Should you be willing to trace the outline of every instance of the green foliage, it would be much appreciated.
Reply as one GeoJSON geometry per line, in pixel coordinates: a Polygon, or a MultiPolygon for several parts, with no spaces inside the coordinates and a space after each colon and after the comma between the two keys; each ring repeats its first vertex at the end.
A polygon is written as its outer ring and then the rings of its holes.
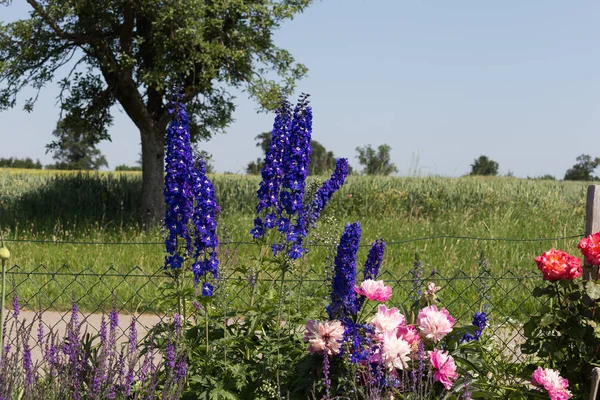
{"type": "Polygon", "coordinates": [[[490,159],[486,155],[482,155],[477,159],[475,159],[473,164],[471,164],[471,171],[470,175],[475,175],[494,176],[498,175],[499,164],[497,162],[490,159]]]}
{"type": "Polygon", "coordinates": [[[565,175],[564,180],[580,181],[591,181],[598,180],[598,178],[592,175],[594,171],[600,164],[600,158],[592,159],[591,155],[583,154],[577,157],[577,162],[572,168],[568,169],[565,175]]]}
{"type": "Polygon", "coordinates": [[[185,337],[185,346],[189,349],[188,362],[188,385],[183,399],[260,399],[264,400],[280,398],[305,399],[308,393],[302,392],[296,381],[307,376],[299,376],[295,368],[307,356],[302,331],[298,328],[323,305],[323,296],[299,300],[299,289],[287,282],[285,275],[297,267],[291,260],[280,257],[274,259],[262,257],[270,251],[264,246],[255,258],[234,266],[223,265],[221,273],[231,278],[217,282],[214,298],[199,298],[200,306],[191,310],[185,337]],[[229,293],[237,293],[237,298],[227,298],[229,293]],[[223,307],[227,307],[227,312],[223,315],[223,307]]]}
{"type": "Polygon", "coordinates": [[[593,367],[600,365],[600,316],[597,312],[596,300],[600,297],[600,283],[592,281],[585,283],[580,279],[571,281],[565,280],[548,283],[535,289],[532,294],[545,304],[531,318],[524,326],[524,334],[527,340],[522,346],[522,352],[534,355],[540,360],[536,363],[530,365],[523,372],[523,377],[531,376],[537,365],[559,370],[562,376],[569,380],[569,388],[574,394],[576,399],[585,398],[590,390],[590,378],[593,367]]]}
{"type": "Polygon", "coordinates": [[[96,141],[93,135],[87,134],[83,125],[72,124],[70,125],[64,121],[61,121],[53,133],[57,140],[47,146],[48,151],[54,151],[53,159],[57,160],[56,164],[48,165],[46,169],[73,170],[98,170],[102,167],[108,167],[107,160],[96,147],[96,141]]]}
{"type": "Polygon", "coordinates": [[[29,169],[42,169],[42,165],[39,160],[34,161],[30,158],[19,159],[11,157],[12,158],[0,158],[0,168],[6,168],[29,169]]]}
{"type": "Polygon", "coordinates": [[[358,158],[360,165],[364,167],[362,173],[366,175],[389,175],[398,172],[397,167],[392,163],[390,154],[391,148],[388,144],[378,146],[377,151],[370,146],[372,145],[368,145],[361,147],[357,147],[356,150],[358,154],[356,158],[358,158]]]}
{"type": "MultiPolygon", "coordinates": [[[[319,175],[319,176],[331,174],[334,170],[336,165],[336,159],[333,152],[329,151],[321,144],[317,141],[313,139],[311,142],[312,153],[311,154],[309,166],[309,175],[314,176],[319,175]]],[[[254,137],[257,141],[256,146],[260,148],[265,156],[268,151],[272,132],[264,132],[254,137]]],[[[263,158],[249,163],[246,169],[247,174],[254,175],[259,175],[264,165],[263,158]]],[[[350,173],[352,173],[351,168],[349,166],[350,173]]]]}
{"type": "MultiPolygon", "coordinates": [[[[73,69],[61,82],[60,107],[65,113],[64,123],[69,127],[85,125],[84,131],[96,140],[108,139],[107,127],[111,124],[111,108],[118,101],[141,130],[151,120],[158,122],[167,115],[165,102],[174,85],[181,85],[193,127],[193,136],[205,138],[222,129],[230,122],[234,106],[225,88],[245,85],[250,95],[266,108],[273,108],[279,95],[292,92],[295,81],[305,75],[306,67],[295,63],[290,53],[274,44],[272,35],[282,22],[301,12],[310,4],[311,0],[214,1],[184,0],[168,1],[147,0],[135,2],[104,0],[85,3],[51,0],[29,2],[32,8],[28,18],[0,25],[0,109],[15,107],[18,93],[27,85],[39,90],[56,78],[57,71],[68,63],[82,67],[73,69]],[[268,78],[270,71],[281,77],[280,82],[268,78]]],[[[33,97],[25,101],[25,110],[31,110],[38,98],[33,97]]]]}

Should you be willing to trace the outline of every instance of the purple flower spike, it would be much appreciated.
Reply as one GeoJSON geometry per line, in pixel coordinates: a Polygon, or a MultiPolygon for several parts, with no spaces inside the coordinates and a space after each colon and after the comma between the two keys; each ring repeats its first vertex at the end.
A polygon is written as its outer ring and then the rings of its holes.
{"type": "Polygon", "coordinates": [[[265,223],[262,218],[256,218],[254,222],[255,226],[251,231],[253,238],[258,239],[264,235],[265,229],[269,229],[273,227],[271,220],[275,220],[276,216],[281,215],[281,204],[279,201],[280,193],[284,175],[284,167],[286,150],[289,146],[289,142],[291,118],[291,106],[285,99],[277,110],[269,148],[266,153],[264,166],[261,171],[262,180],[257,193],[259,201],[256,210],[257,215],[266,209],[265,223]]]}
{"type": "Polygon", "coordinates": [[[18,295],[17,296],[16,290],[13,290],[12,304],[13,312],[13,318],[17,320],[20,314],[20,307],[18,295]]]}
{"type": "Polygon", "coordinates": [[[356,279],[356,255],[358,251],[361,235],[361,227],[359,222],[351,224],[347,224],[337,249],[337,253],[335,259],[335,270],[332,287],[331,298],[331,303],[327,306],[327,310],[330,320],[338,319],[342,321],[346,327],[351,321],[351,316],[356,315],[356,293],[354,290],[356,279]]]}
{"type": "Polygon", "coordinates": [[[307,219],[310,226],[313,226],[319,217],[323,209],[336,191],[340,189],[348,175],[348,160],[344,158],[340,158],[336,160],[336,168],[330,179],[323,183],[323,184],[316,192],[309,210],[307,219]]]}
{"type": "Polygon", "coordinates": [[[170,111],[174,117],[167,130],[167,136],[165,164],[165,184],[164,191],[166,210],[164,225],[168,232],[165,244],[168,255],[165,260],[165,268],[181,268],[181,257],[178,253],[178,241],[180,237],[183,242],[187,256],[192,254],[192,244],[188,224],[192,216],[193,208],[192,190],[190,176],[190,169],[193,163],[192,151],[188,126],[188,119],[184,104],[177,102],[172,104],[170,111]]]}
{"type": "Polygon", "coordinates": [[[386,245],[385,241],[383,239],[379,239],[372,243],[372,244],[368,254],[367,259],[364,265],[363,276],[363,280],[372,279],[376,279],[379,274],[379,271],[382,263],[386,245]]]}

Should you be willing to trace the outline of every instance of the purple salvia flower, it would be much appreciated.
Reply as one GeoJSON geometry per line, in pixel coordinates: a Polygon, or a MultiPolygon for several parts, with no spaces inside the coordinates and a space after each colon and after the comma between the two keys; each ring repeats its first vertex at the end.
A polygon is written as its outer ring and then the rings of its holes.
{"type": "Polygon", "coordinates": [[[19,299],[17,294],[16,289],[13,289],[12,305],[13,311],[13,318],[17,320],[20,314],[20,308],[19,299]]]}
{"type": "Polygon", "coordinates": [[[192,216],[193,206],[193,197],[190,176],[190,168],[193,162],[190,134],[188,126],[189,121],[185,109],[185,105],[180,102],[170,104],[169,112],[174,116],[167,130],[167,137],[165,161],[165,184],[164,191],[166,210],[164,225],[168,232],[165,242],[167,255],[165,259],[165,268],[177,269],[181,268],[183,259],[178,253],[178,239],[181,238],[185,244],[185,250],[188,256],[192,254],[192,244],[188,224],[192,216]]]}
{"type": "Polygon", "coordinates": [[[253,289],[256,287],[256,277],[255,272],[253,268],[250,268],[248,278],[248,282],[253,289]]]}
{"type": "Polygon", "coordinates": [[[336,191],[340,189],[348,175],[348,160],[344,158],[340,158],[336,160],[336,168],[330,179],[323,183],[323,185],[319,188],[315,194],[311,205],[307,212],[308,212],[307,221],[312,227],[319,217],[323,209],[336,191]]]}
{"type": "Polygon", "coordinates": [[[33,366],[31,355],[31,349],[28,342],[28,336],[24,337],[23,350],[23,366],[25,373],[25,380],[26,384],[29,389],[33,389],[32,386],[34,381],[34,377],[33,366]]]}
{"type": "Polygon", "coordinates": [[[334,275],[332,286],[331,299],[331,303],[327,306],[327,310],[330,320],[341,320],[347,329],[351,321],[351,317],[356,315],[356,294],[354,290],[356,279],[356,258],[361,236],[361,227],[359,222],[351,224],[347,224],[340,240],[335,258],[334,275]]]}
{"type": "Polygon", "coordinates": [[[177,364],[175,371],[175,376],[178,381],[180,381],[184,380],[187,374],[187,363],[185,359],[181,359],[177,364]]]}
{"type": "Polygon", "coordinates": [[[129,346],[129,355],[133,354],[136,350],[137,342],[137,335],[136,320],[137,319],[133,318],[132,319],[130,327],[128,346],[129,346]]]}
{"type": "Polygon", "coordinates": [[[107,325],[105,315],[103,314],[101,318],[101,322],[99,330],[100,345],[102,346],[106,344],[107,340],[107,325]]]}
{"type": "Polygon", "coordinates": [[[325,389],[325,399],[328,400],[330,399],[331,380],[330,377],[330,363],[329,356],[326,352],[323,357],[323,377],[325,389]]]}
{"type": "Polygon", "coordinates": [[[174,369],[175,365],[175,351],[174,346],[171,340],[169,340],[166,346],[165,353],[165,361],[167,366],[172,370],[174,369]]]}
{"type": "Polygon", "coordinates": [[[419,300],[422,294],[423,278],[423,264],[419,259],[417,254],[415,254],[415,259],[412,268],[410,272],[412,277],[412,288],[410,297],[413,302],[419,300]]]}
{"type": "Polygon", "coordinates": [[[262,179],[257,193],[259,201],[256,210],[256,214],[261,214],[263,210],[266,210],[265,218],[257,217],[254,222],[255,226],[251,231],[252,236],[257,239],[263,236],[266,229],[270,229],[275,226],[276,220],[281,214],[281,205],[279,201],[281,186],[283,181],[284,167],[284,156],[289,145],[289,141],[291,118],[291,105],[285,100],[283,100],[276,112],[270,144],[265,156],[265,162],[261,172],[262,179]]]}
{"type": "Polygon", "coordinates": [[[41,312],[38,316],[37,338],[37,342],[40,348],[42,348],[44,341],[45,334],[44,331],[44,327],[41,312]]]}
{"type": "Polygon", "coordinates": [[[173,329],[176,337],[180,337],[182,329],[183,325],[183,320],[181,315],[177,313],[175,313],[173,319],[173,329]]]}

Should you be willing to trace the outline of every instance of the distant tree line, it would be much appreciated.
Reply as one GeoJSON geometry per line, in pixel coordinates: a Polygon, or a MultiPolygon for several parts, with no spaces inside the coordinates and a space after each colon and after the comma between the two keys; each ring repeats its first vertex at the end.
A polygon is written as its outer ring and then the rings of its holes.
{"type": "Polygon", "coordinates": [[[0,168],[10,168],[33,169],[42,169],[42,165],[38,158],[35,162],[30,158],[26,158],[22,159],[16,158],[10,157],[12,158],[0,158],[0,168]]]}

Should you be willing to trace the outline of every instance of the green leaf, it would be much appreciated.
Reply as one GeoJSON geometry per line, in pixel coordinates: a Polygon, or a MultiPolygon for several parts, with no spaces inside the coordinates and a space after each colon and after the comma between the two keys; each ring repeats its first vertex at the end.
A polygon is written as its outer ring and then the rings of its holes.
{"type": "Polygon", "coordinates": [[[554,322],[554,315],[550,314],[543,315],[540,321],[539,326],[542,327],[548,326],[554,322]]]}
{"type": "Polygon", "coordinates": [[[600,299],[600,284],[597,283],[593,281],[588,281],[585,286],[586,293],[592,300],[600,299]]]}

